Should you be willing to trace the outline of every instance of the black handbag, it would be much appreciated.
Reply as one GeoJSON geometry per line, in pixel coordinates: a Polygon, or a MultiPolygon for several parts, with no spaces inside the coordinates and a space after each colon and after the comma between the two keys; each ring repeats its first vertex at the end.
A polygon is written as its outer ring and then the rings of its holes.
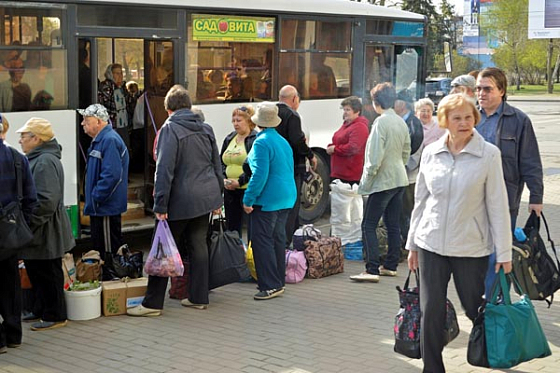
{"type": "Polygon", "coordinates": [[[123,244],[118,250],[116,254],[105,253],[105,262],[103,266],[103,280],[110,280],[127,277],[132,278],[137,278],[142,277],[143,269],[143,252],[130,250],[127,244],[123,244]]]}
{"type": "Polygon", "coordinates": [[[486,302],[485,300],[479,309],[479,312],[475,320],[469,337],[467,353],[467,360],[470,365],[489,368],[489,364],[487,356],[487,350],[485,334],[484,319],[484,311],[486,302]]]}
{"type": "Polygon", "coordinates": [[[249,277],[250,273],[246,263],[246,256],[244,246],[237,231],[226,231],[224,228],[225,222],[222,218],[219,223],[219,230],[215,231],[211,230],[210,236],[208,240],[209,258],[209,290],[245,279],[249,277]]]}
{"type": "MultiPolygon", "coordinates": [[[[409,287],[411,271],[410,270],[402,290],[398,285],[396,288],[399,294],[400,308],[395,318],[394,327],[394,332],[395,340],[394,351],[410,358],[421,359],[420,345],[421,321],[421,315],[419,295],[419,285],[418,271],[415,271],[415,275],[417,286],[412,288],[409,287]]],[[[444,326],[445,332],[445,346],[459,335],[459,327],[456,312],[450,300],[446,300],[446,321],[444,326]]]]}
{"type": "Polygon", "coordinates": [[[12,152],[16,174],[17,194],[17,201],[13,201],[4,206],[0,203],[0,237],[3,237],[0,241],[0,259],[6,258],[12,255],[19,249],[31,242],[33,238],[33,234],[23,214],[22,208],[23,192],[22,165],[21,156],[15,149],[9,148],[12,152]]]}

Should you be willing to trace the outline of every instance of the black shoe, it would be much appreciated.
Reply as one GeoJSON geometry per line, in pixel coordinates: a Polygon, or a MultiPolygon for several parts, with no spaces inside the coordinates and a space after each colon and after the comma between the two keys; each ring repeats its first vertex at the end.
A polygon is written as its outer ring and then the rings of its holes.
{"type": "Polygon", "coordinates": [[[7,346],[9,348],[19,348],[21,345],[21,343],[8,343],[7,346]]]}
{"type": "Polygon", "coordinates": [[[285,292],[284,288],[279,288],[281,289],[273,289],[269,290],[261,291],[254,295],[254,299],[257,300],[267,300],[281,295],[285,292]]]}
{"type": "Polygon", "coordinates": [[[27,312],[29,313],[24,313],[22,317],[22,321],[27,322],[35,322],[40,320],[39,316],[37,316],[33,313],[31,312],[27,312]]]}
{"type": "Polygon", "coordinates": [[[33,324],[32,323],[31,330],[36,331],[41,331],[53,329],[63,327],[67,325],[67,321],[65,320],[63,321],[56,322],[48,321],[41,321],[33,324]]]}

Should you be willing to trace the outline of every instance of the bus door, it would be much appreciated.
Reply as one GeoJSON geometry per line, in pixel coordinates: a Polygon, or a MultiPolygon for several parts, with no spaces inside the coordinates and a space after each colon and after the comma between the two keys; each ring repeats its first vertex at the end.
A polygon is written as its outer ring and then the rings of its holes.
{"type": "MultiPolygon", "coordinates": [[[[174,40],[152,40],[137,38],[92,37],[79,39],[80,73],[79,85],[80,107],[84,108],[93,103],[102,103],[108,110],[113,128],[123,139],[128,148],[130,157],[128,181],[128,212],[122,216],[123,224],[123,231],[137,229],[153,225],[151,214],[153,203],[153,177],[155,169],[153,154],[154,141],[157,131],[163,124],[167,116],[163,103],[165,95],[176,81],[174,49],[174,40]]],[[[80,128],[80,143],[82,150],[81,181],[85,179],[85,160],[87,149],[91,141],[80,128]]],[[[87,219],[82,219],[82,224],[88,225],[87,219]]],[[[80,194],[85,190],[80,188],[80,194]]]]}
{"type": "MultiPolygon", "coordinates": [[[[366,43],[364,53],[365,62],[364,63],[364,82],[369,89],[380,83],[388,82],[394,84],[397,93],[405,89],[416,101],[419,98],[417,92],[417,81],[419,78],[419,72],[421,68],[420,47],[414,47],[403,45],[390,45],[375,43],[366,43]]],[[[370,97],[366,95],[367,101],[364,106],[364,115],[370,119],[370,125],[376,116],[370,101],[370,97]]]]}
{"type": "MultiPolygon", "coordinates": [[[[394,46],[375,43],[364,43],[364,83],[367,90],[370,90],[378,84],[387,82],[392,83],[394,82],[394,74],[395,70],[394,61],[394,46]]],[[[378,115],[375,111],[372,104],[370,95],[364,95],[363,111],[363,115],[367,117],[370,126],[378,115]]]]}

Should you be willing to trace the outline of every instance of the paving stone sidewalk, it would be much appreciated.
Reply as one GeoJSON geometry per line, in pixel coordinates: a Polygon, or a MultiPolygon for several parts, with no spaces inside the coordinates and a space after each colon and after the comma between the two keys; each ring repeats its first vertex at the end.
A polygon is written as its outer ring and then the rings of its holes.
{"type": "MultiPolygon", "coordinates": [[[[287,285],[285,296],[267,301],[254,301],[251,296],[256,292],[255,283],[237,283],[212,291],[210,297],[211,306],[205,311],[183,308],[177,300],[167,299],[163,316],[154,318],[106,317],[84,322],[71,321],[66,328],[33,333],[25,323],[23,346],[0,356],[0,372],[24,373],[31,372],[107,373],[124,372],[138,373],[159,372],[242,372],[249,373],[268,372],[295,373],[318,372],[372,373],[395,372],[421,372],[421,362],[393,353],[393,318],[398,309],[396,285],[402,286],[407,272],[404,263],[400,265],[397,278],[382,278],[379,284],[352,283],[347,276],[362,271],[363,263],[346,261],[345,273],[318,280],[306,279],[301,284],[287,285]]],[[[556,300],[550,309],[542,302],[534,303],[553,352],[552,356],[522,364],[514,369],[499,371],[560,373],[560,301],[556,300]]],[[[470,322],[461,311],[454,287],[449,286],[449,296],[458,309],[461,334],[443,351],[447,370],[452,373],[489,372],[493,370],[472,367],[466,363],[466,351],[470,322]]],[[[546,176],[545,181],[545,212],[555,238],[560,239],[560,176],[546,176]]],[[[518,225],[523,223],[527,216],[525,201],[518,225]]]]}

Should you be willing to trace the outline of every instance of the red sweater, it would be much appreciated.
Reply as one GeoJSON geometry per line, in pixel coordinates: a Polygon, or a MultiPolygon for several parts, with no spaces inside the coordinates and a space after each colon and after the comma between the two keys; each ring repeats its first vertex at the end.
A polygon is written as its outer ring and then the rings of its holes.
{"type": "Polygon", "coordinates": [[[360,116],[350,123],[344,123],[341,127],[333,136],[331,145],[335,145],[334,153],[331,156],[331,178],[339,178],[348,181],[360,181],[363,169],[365,148],[369,134],[368,125],[368,120],[364,116],[360,116]]]}

